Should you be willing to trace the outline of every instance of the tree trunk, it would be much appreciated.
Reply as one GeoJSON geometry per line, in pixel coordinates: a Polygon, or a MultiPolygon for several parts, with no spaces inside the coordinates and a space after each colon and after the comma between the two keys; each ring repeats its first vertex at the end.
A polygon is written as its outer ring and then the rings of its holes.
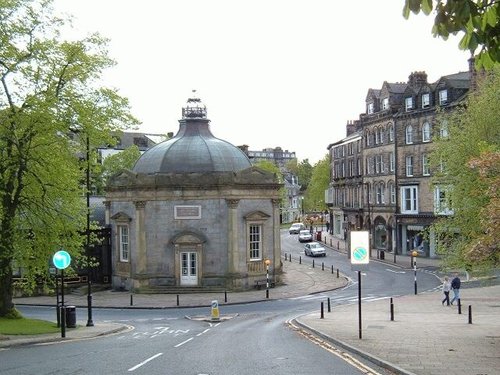
{"type": "Polygon", "coordinates": [[[10,265],[10,260],[6,259],[2,259],[0,262],[0,317],[3,317],[11,313],[14,308],[13,300],[12,299],[13,295],[12,274],[12,269],[10,265]]]}

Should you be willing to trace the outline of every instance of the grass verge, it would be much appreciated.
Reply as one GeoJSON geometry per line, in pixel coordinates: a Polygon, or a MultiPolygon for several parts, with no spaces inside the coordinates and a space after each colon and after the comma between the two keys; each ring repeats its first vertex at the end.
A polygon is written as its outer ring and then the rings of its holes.
{"type": "Polygon", "coordinates": [[[0,318],[0,335],[33,335],[50,333],[54,333],[58,332],[61,328],[58,328],[56,323],[42,320],[34,319],[22,318],[14,319],[0,318]]]}

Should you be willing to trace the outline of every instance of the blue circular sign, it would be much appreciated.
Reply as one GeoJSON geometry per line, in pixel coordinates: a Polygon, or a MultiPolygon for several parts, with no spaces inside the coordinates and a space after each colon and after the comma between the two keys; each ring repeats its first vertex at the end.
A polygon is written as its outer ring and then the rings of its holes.
{"type": "Polygon", "coordinates": [[[363,261],[366,257],[368,253],[366,249],[362,247],[358,247],[354,249],[353,253],[353,257],[358,261],[363,261]]]}
{"type": "Polygon", "coordinates": [[[70,265],[71,261],[71,257],[69,253],[68,252],[64,250],[60,250],[55,253],[53,257],[53,263],[56,268],[61,270],[66,268],[70,265]]]}

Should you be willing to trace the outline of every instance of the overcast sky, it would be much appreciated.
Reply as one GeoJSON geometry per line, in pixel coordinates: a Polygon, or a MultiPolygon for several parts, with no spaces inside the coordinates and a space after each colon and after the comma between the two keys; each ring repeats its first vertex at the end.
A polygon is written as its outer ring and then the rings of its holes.
{"type": "Polygon", "coordinates": [[[405,83],[412,71],[427,71],[429,82],[434,82],[441,76],[467,70],[469,53],[458,50],[458,37],[452,37],[446,42],[431,35],[433,17],[412,15],[408,21],[402,17],[403,0],[140,0],[55,0],[56,10],[74,15],[75,32],[85,34],[96,31],[110,39],[110,55],[118,64],[104,76],[104,85],[118,88],[121,95],[129,98],[133,113],[142,123],[140,131],[155,133],[177,132],[182,109],[194,88],[206,105],[213,135],[237,146],[245,143],[252,150],[281,146],[284,150],[295,151],[299,160],[308,159],[312,165],[326,155],[328,145],[345,137],[345,123],[356,118],[364,111],[365,96],[369,88],[380,89],[384,81],[405,83]]]}

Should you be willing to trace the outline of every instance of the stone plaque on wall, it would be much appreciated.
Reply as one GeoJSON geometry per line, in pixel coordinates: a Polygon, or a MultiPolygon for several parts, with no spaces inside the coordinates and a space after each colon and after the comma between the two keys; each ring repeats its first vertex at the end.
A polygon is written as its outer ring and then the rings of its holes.
{"type": "Polygon", "coordinates": [[[175,206],[174,209],[174,218],[177,219],[201,219],[201,206],[197,205],[196,206],[192,205],[184,205],[180,206],[175,206]]]}

